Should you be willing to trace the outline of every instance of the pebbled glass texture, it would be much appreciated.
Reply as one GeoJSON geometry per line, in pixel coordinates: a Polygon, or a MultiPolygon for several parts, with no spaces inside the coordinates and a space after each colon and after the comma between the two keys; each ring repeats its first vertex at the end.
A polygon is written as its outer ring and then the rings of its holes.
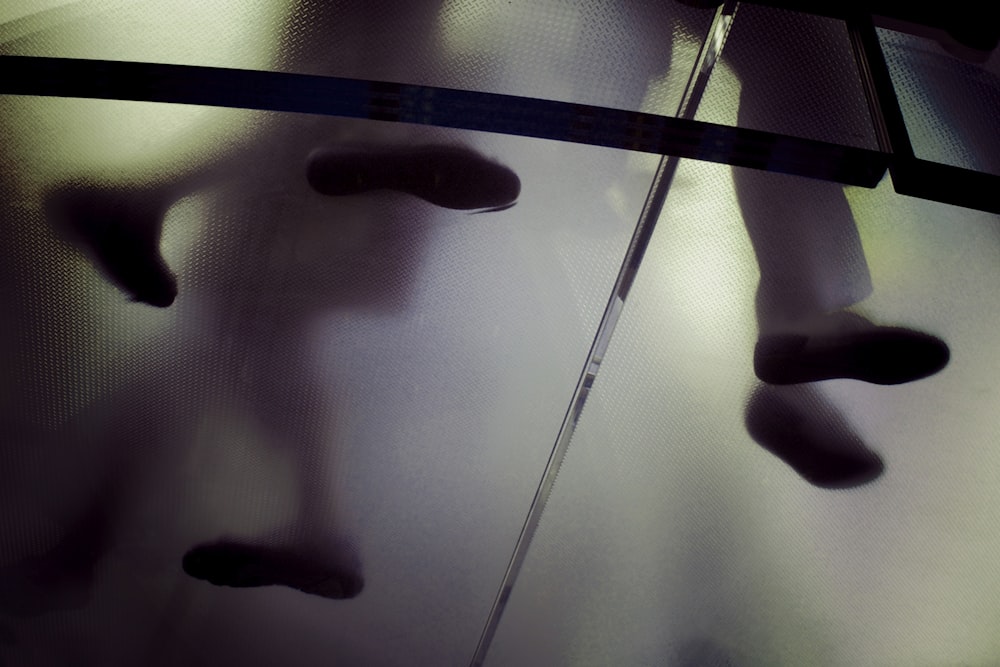
{"type": "Polygon", "coordinates": [[[997,122],[1000,112],[1000,56],[996,52],[983,64],[974,64],[949,55],[933,40],[878,27],[877,32],[904,119],[915,157],[1000,176],[1000,127],[997,122]]]}
{"type": "MultiPolygon", "coordinates": [[[[459,665],[472,655],[593,339],[656,165],[652,156],[517,138],[379,123],[140,103],[0,97],[0,301],[8,323],[0,328],[0,663],[25,664],[459,665]],[[516,207],[483,213],[446,210],[397,191],[324,198],[308,188],[304,166],[315,148],[406,150],[431,143],[466,146],[517,171],[523,188],[516,207]],[[50,220],[45,198],[66,186],[130,192],[140,202],[165,202],[162,250],[181,291],[169,310],[130,302],[50,220]],[[364,576],[365,590],[353,601],[329,600],[284,587],[223,588],[187,576],[181,566],[190,547],[221,539],[316,552],[364,576]]],[[[990,353],[998,308],[996,217],[898,196],[884,182],[876,191],[847,191],[869,264],[859,271],[857,247],[827,257],[872,319],[925,329],[948,339],[954,357],[945,372],[923,382],[888,389],[835,380],[819,387],[823,416],[842,414],[888,464],[880,482],[849,493],[814,489],[749,439],[742,419],[753,376],[755,266],[733,185],[747,173],[687,161],[682,167],[487,659],[489,665],[723,664],[834,665],[988,664],[997,654],[994,561],[996,551],[995,356],[990,353]]],[[[1,52],[258,68],[460,87],[672,114],[712,14],[671,3],[222,3],[53,0],[0,9],[1,52]]],[[[850,82],[838,25],[741,8],[743,54],[715,72],[700,118],[810,137],[874,148],[860,89],[850,82]],[[831,46],[829,60],[786,62],[810,35],[831,46]],[[777,46],[766,39],[771,23],[793,29],[777,46]]],[[[756,175],[762,199],[810,189],[806,181],[756,175]]],[[[826,208],[806,195],[794,205],[804,226],[826,208]]]]}
{"type": "Polygon", "coordinates": [[[127,102],[7,97],[0,99],[0,128],[18,139],[5,147],[0,170],[0,296],[7,323],[0,334],[0,411],[5,442],[0,451],[0,592],[0,652],[6,664],[165,664],[321,665],[465,664],[471,657],[601,316],[655,168],[655,157],[567,144],[374,122],[127,102]],[[385,191],[340,197],[319,195],[306,182],[306,161],[316,148],[398,151],[438,144],[465,147],[515,170],[523,187],[514,208],[482,213],[445,209],[406,193],[385,191]],[[45,202],[63,186],[164,204],[162,252],[178,281],[179,295],[168,309],[130,301],[52,219],[45,202]],[[188,549],[222,539],[315,554],[360,572],[366,587],[354,600],[330,600],[285,587],[228,588],[192,578],[180,567],[188,549]],[[25,579],[26,568],[43,572],[36,585],[25,579]],[[45,577],[48,566],[65,578],[45,577]]]}
{"type": "MultiPolygon", "coordinates": [[[[994,555],[1000,544],[996,515],[1000,463],[995,445],[998,362],[995,331],[1000,324],[999,216],[897,195],[888,179],[874,190],[848,189],[846,194],[862,240],[874,290],[854,308],[871,320],[936,333],[951,346],[951,362],[939,375],[897,387],[837,379],[790,392],[815,391],[817,409],[805,418],[823,420],[837,413],[886,463],[881,479],[847,491],[815,488],[751,439],[744,424],[748,395],[758,387],[751,364],[757,332],[753,306],[758,270],[734,191],[733,169],[683,161],[568,452],[486,664],[490,667],[536,664],[559,666],[640,665],[756,665],[903,666],[915,664],[989,664],[1000,649],[995,633],[998,587],[994,555]]],[[[803,199],[783,204],[808,216],[821,183],[765,174],[757,186],[788,197],[790,183],[799,182],[803,199]]],[[[846,271],[851,260],[836,256],[829,263],[846,271]]]]}
{"type": "Polygon", "coordinates": [[[695,119],[874,150],[878,147],[846,28],[842,21],[749,4],[739,6],[718,66],[712,75],[695,119]]]}
{"type": "Polygon", "coordinates": [[[139,61],[267,70],[399,82],[509,94],[674,115],[701,44],[713,17],[713,10],[654,0],[590,0],[586,2],[517,0],[494,2],[490,0],[250,0],[225,0],[207,3],[199,0],[88,0],[59,3],[35,0],[16,13],[0,14],[0,54],[8,54],[139,61]]]}

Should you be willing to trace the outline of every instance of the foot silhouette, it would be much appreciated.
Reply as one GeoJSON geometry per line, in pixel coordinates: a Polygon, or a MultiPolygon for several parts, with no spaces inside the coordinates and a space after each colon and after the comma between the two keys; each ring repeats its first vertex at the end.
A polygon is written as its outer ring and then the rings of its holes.
{"type": "Polygon", "coordinates": [[[422,147],[389,149],[379,148],[323,149],[312,152],[307,162],[307,178],[313,190],[328,196],[356,195],[374,190],[391,190],[408,193],[441,207],[462,210],[482,209],[497,210],[513,206],[520,192],[520,180],[512,170],[467,148],[458,146],[431,145],[422,147]]]}
{"type": "Polygon", "coordinates": [[[346,599],[356,597],[364,587],[362,579],[338,564],[306,556],[291,550],[246,544],[224,540],[215,543],[200,545],[188,551],[183,558],[182,567],[188,575],[215,585],[239,588],[270,586],[286,586],[309,594],[332,599],[346,599]]]}
{"type": "Polygon", "coordinates": [[[885,471],[881,457],[866,446],[836,410],[824,401],[814,389],[808,386],[779,388],[760,385],[752,394],[746,409],[745,422],[748,433],[756,442],[786,463],[811,485],[828,489],[843,489],[861,486],[877,479],[885,471]]]}
{"type": "Polygon", "coordinates": [[[169,307],[177,295],[176,280],[159,251],[163,217],[170,203],[161,201],[159,195],[131,190],[81,186],[67,186],[50,194],[46,206],[50,221],[73,243],[90,256],[97,266],[109,280],[134,300],[158,307],[169,307]]]}
{"type": "Polygon", "coordinates": [[[837,313],[835,325],[817,333],[800,333],[785,335],[768,335],[760,338],[754,351],[754,369],[758,378],[767,383],[780,385],[812,382],[838,378],[855,379],[882,385],[902,384],[933,375],[946,366],[950,356],[949,348],[943,341],[931,335],[903,328],[879,326],[854,313],[837,313]]]}

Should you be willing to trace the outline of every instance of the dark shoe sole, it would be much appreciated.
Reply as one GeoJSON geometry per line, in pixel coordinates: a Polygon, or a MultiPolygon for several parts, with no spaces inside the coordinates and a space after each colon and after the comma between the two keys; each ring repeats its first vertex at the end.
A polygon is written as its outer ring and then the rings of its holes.
{"type": "Polygon", "coordinates": [[[329,599],[349,599],[357,596],[363,588],[362,579],[338,566],[316,560],[288,550],[242,544],[229,541],[220,542],[197,546],[186,553],[182,562],[183,569],[190,576],[220,586],[243,588],[270,586],[284,586],[329,599]]]}
{"type": "Polygon", "coordinates": [[[515,203],[520,192],[520,179],[511,169],[488,159],[469,149],[457,146],[428,146],[415,148],[390,150],[380,149],[341,151],[336,149],[315,151],[307,160],[307,180],[314,190],[327,196],[349,196],[376,190],[391,190],[407,193],[444,208],[462,210],[507,208],[515,203]]]}
{"type": "Polygon", "coordinates": [[[816,487],[827,489],[848,489],[868,484],[881,476],[884,471],[884,463],[879,455],[865,446],[838,412],[809,387],[780,389],[759,385],[748,402],[745,417],[747,431],[753,440],[787,464],[806,481],[816,487]]]}
{"type": "Polygon", "coordinates": [[[950,358],[949,348],[942,340],[930,335],[902,328],[874,327],[872,330],[833,337],[826,341],[802,336],[771,336],[761,339],[756,346],[754,356],[754,370],[759,379],[770,384],[782,385],[813,382],[832,379],[854,379],[881,385],[894,385],[915,381],[937,373],[946,366],[950,358]]]}

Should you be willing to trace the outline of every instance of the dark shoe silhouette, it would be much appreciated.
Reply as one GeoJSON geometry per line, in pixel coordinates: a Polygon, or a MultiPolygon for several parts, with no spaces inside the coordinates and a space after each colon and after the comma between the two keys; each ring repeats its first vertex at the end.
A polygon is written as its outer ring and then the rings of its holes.
{"type": "Polygon", "coordinates": [[[169,204],[155,194],[128,190],[81,186],[68,186],[51,194],[46,203],[49,219],[59,231],[88,255],[109,280],[134,300],[158,307],[169,307],[177,295],[177,281],[159,252],[163,218],[169,204]]]}
{"type": "Polygon", "coordinates": [[[442,207],[461,210],[483,209],[498,210],[514,205],[520,192],[520,180],[512,170],[465,147],[433,145],[411,148],[382,149],[378,148],[326,149],[315,151],[307,160],[307,179],[313,189],[322,194],[332,196],[354,195],[374,190],[391,190],[408,193],[442,207]]]}
{"type": "Polygon", "coordinates": [[[763,336],[756,345],[754,355],[754,370],[759,379],[767,383],[782,385],[812,382],[838,378],[855,379],[882,385],[892,385],[910,382],[935,374],[946,366],[950,357],[949,348],[943,341],[931,335],[903,328],[878,326],[859,316],[842,312],[839,317],[851,325],[845,329],[813,335],[804,334],[763,336]]]}
{"type": "Polygon", "coordinates": [[[364,586],[360,577],[347,571],[344,567],[304,556],[290,550],[243,544],[231,540],[196,546],[185,554],[182,564],[184,571],[190,576],[216,585],[240,588],[278,585],[293,588],[309,594],[332,599],[346,599],[356,597],[364,586]]]}
{"type": "Polygon", "coordinates": [[[746,428],[752,439],[786,463],[811,485],[828,489],[844,489],[864,485],[878,478],[884,472],[884,464],[880,456],[865,446],[838,412],[821,398],[814,389],[808,386],[780,388],[763,385],[756,388],[747,404],[745,419],[746,428]]]}

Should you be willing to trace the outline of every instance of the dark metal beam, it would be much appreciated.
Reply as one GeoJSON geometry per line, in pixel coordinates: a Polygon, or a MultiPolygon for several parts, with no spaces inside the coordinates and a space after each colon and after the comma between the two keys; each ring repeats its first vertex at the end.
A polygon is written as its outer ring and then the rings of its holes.
{"type": "Polygon", "coordinates": [[[617,109],[491,93],[426,86],[287,73],[150,63],[16,56],[4,56],[0,58],[0,94],[90,98],[160,102],[304,113],[431,125],[563,141],[680,157],[804,176],[872,188],[884,177],[889,157],[882,152],[691,120],[617,109]]]}

